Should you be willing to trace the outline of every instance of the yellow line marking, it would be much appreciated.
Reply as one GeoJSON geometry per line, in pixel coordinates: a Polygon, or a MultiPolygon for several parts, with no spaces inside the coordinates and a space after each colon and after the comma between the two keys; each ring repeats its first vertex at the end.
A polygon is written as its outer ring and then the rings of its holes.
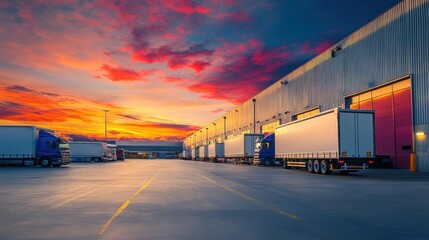
{"type": "Polygon", "coordinates": [[[128,199],[120,206],[112,217],[108,220],[104,226],[100,229],[98,234],[101,235],[104,233],[116,217],[120,215],[127,207],[135,197],[139,195],[142,191],[146,189],[153,180],[154,178],[154,176],[152,176],[149,180],[138,189],[133,195],[133,196],[128,199]]]}
{"type": "Polygon", "coordinates": [[[279,214],[297,221],[300,221],[300,219],[296,216],[292,214],[286,212],[276,208],[263,203],[263,202],[260,201],[245,194],[233,189],[229,187],[219,183],[214,180],[199,174],[196,174],[203,178],[213,183],[217,186],[222,188],[239,196],[245,199],[258,205],[268,209],[279,214]]]}

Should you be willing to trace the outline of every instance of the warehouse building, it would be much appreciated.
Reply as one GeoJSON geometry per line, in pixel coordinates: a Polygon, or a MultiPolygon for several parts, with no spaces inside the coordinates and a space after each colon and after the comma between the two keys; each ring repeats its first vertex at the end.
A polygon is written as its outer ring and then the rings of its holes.
{"type": "Polygon", "coordinates": [[[154,141],[115,141],[115,144],[119,147],[124,149],[127,156],[131,158],[135,156],[134,158],[176,158],[176,154],[180,153],[182,150],[182,142],[154,141]]]}
{"type": "Polygon", "coordinates": [[[385,155],[390,157],[393,167],[407,169],[410,165],[410,153],[416,153],[417,171],[429,172],[429,148],[428,143],[429,119],[429,0],[404,0],[374,20],[273,84],[258,94],[188,137],[183,141],[185,149],[190,149],[213,142],[222,142],[225,138],[245,133],[272,133],[276,126],[339,106],[352,109],[370,109],[375,111],[376,151],[378,155],[385,155]]]}

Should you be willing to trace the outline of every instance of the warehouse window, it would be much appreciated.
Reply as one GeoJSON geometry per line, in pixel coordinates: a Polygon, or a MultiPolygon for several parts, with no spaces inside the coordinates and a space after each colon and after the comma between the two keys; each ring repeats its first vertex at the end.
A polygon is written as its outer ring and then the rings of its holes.
{"type": "Polygon", "coordinates": [[[250,133],[250,132],[249,128],[248,130],[241,131],[241,134],[245,134],[250,133]]]}
{"type": "Polygon", "coordinates": [[[312,116],[317,114],[320,113],[320,106],[315,108],[314,108],[307,111],[296,114],[291,116],[291,120],[293,121],[298,120],[312,116]]]}
{"type": "Polygon", "coordinates": [[[266,134],[274,133],[275,126],[276,127],[280,125],[280,121],[278,120],[279,121],[272,122],[261,126],[261,133],[266,134]]]}

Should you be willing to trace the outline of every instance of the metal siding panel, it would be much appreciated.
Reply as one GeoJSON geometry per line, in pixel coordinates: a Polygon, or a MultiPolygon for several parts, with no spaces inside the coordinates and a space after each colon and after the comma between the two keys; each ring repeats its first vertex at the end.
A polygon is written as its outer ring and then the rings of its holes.
{"type": "Polygon", "coordinates": [[[344,69],[345,73],[344,84],[344,94],[347,95],[358,92],[363,90],[409,74],[407,49],[403,47],[408,45],[408,35],[407,37],[408,22],[406,2],[402,2],[381,16],[354,33],[344,41],[343,53],[344,55],[344,69]]]}
{"type": "Polygon", "coordinates": [[[429,98],[429,78],[428,80],[429,72],[429,59],[428,55],[429,51],[429,27],[428,29],[429,21],[429,0],[410,0],[410,23],[409,25],[410,29],[409,33],[410,39],[410,64],[411,72],[413,75],[413,86],[414,120],[414,124],[416,125],[429,123],[429,110],[428,106],[429,98]]]}

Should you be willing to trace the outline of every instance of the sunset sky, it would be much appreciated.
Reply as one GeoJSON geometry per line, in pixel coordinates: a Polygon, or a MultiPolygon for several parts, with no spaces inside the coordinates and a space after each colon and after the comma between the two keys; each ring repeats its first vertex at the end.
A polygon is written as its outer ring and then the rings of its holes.
{"type": "Polygon", "coordinates": [[[400,0],[365,1],[359,0],[277,0],[267,1],[245,0],[126,0],[96,0],[92,1],[66,0],[0,0],[0,124],[33,125],[54,129],[63,136],[75,138],[104,138],[104,109],[108,109],[108,139],[163,140],[181,140],[258,92],[359,28],[394,5],[400,0]]]}

